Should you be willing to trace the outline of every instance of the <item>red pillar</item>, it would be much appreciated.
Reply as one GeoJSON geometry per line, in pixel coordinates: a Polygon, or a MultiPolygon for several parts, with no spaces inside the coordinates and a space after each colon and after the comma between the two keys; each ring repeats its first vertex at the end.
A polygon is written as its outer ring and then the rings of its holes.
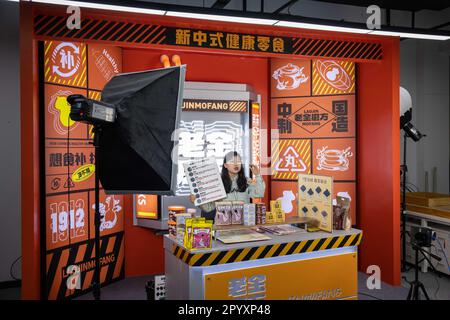
{"type": "Polygon", "coordinates": [[[383,40],[383,60],[378,63],[360,63],[358,70],[357,101],[358,99],[357,130],[358,160],[357,164],[358,180],[358,202],[359,226],[363,231],[363,240],[359,248],[360,270],[365,272],[369,265],[378,265],[381,269],[382,280],[393,285],[400,285],[400,140],[399,117],[399,38],[383,40]]]}

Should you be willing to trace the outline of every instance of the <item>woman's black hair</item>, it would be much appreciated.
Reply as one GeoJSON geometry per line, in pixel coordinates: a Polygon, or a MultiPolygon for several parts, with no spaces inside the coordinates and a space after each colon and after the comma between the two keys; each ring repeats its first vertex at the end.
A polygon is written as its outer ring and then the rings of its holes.
{"type": "MultiPolygon", "coordinates": [[[[230,151],[225,155],[221,173],[221,176],[222,180],[226,193],[230,193],[231,191],[232,182],[227,167],[226,169],[225,164],[226,162],[234,157],[238,157],[242,159],[238,152],[234,151],[230,151]]],[[[241,169],[238,174],[237,183],[239,192],[244,192],[246,191],[248,186],[247,179],[245,176],[244,171],[242,164],[241,163],[241,169]]]]}

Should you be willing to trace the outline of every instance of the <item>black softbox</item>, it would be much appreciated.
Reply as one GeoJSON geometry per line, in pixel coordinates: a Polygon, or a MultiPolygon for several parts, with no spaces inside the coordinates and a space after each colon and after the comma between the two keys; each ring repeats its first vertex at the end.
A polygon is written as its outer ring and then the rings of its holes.
{"type": "Polygon", "coordinates": [[[107,83],[102,92],[102,101],[112,104],[116,107],[117,118],[113,124],[103,126],[99,141],[98,161],[100,165],[98,170],[100,181],[106,193],[124,194],[129,193],[174,194],[176,186],[177,164],[172,162],[172,152],[177,142],[171,137],[178,128],[182,102],[185,73],[185,66],[180,66],[134,73],[122,74],[114,77],[107,83]]]}

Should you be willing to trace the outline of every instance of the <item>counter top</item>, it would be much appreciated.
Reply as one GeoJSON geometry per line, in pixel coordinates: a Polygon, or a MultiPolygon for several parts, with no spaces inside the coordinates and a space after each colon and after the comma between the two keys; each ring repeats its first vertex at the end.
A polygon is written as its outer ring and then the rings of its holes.
{"type": "Polygon", "coordinates": [[[332,233],[324,232],[306,232],[302,231],[287,235],[280,236],[264,233],[272,239],[262,241],[231,244],[224,244],[219,241],[214,241],[213,248],[202,250],[188,250],[180,243],[168,235],[164,235],[164,245],[165,249],[171,251],[175,256],[191,266],[206,266],[259,259],[295,254],[353,246],[358,246],[362,238],[362,231],[357,229],[351,229],[347,231],[337,230],[332,233]]]}

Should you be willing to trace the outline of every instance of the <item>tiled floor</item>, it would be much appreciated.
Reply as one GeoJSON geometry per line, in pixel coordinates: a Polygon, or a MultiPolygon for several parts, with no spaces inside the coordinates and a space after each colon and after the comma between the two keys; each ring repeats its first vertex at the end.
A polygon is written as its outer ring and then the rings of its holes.
{"type": "MultiPolygon", "coordinates": [[[[102,288],[101,294],[101,298],[105,300],[146,300],[145,283],[151,279],[151,276],[143,276],[141,277],[131,277],[102,288]]],[[[383,283],[380,290],[369,290],[366,285],[367,275],[363,273],[359,273],[358,281],[359,295],[359,300],[405,300],[409,290],[409,285],[406,281],[402,280],[402,286],[396,287],[383,283]]],[[[450,276],[444,275],[437,275],[431,272],[426,273],[420,273],[419,280],[423,282],[428,294],[432,300],[450,300],[450,276]]],[[[16,300],[20,298],[20,288],[12,288],[0,290],[0,300],[16,300]]],[[[413,280],[414,276],[414,270],[412,269],[408,272],[403,274],[409,280],[413,280]]],[[[78,298],[80,300],[92,300],[94,296],[90,293],[78,298]]]]}

